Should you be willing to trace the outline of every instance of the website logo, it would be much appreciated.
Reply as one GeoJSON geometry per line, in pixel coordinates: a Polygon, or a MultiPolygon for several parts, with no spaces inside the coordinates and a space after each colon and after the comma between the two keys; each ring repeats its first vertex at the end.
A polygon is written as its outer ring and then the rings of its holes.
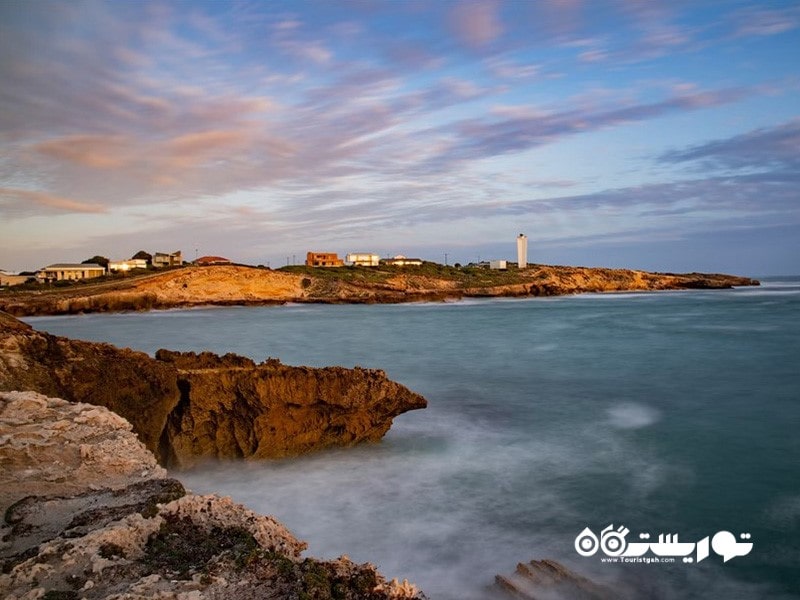
{"type": "MultiPolygon", "coordinates": [[[[706,536],[696,542],[682,542],[676,533],[659,534],[656,541],[648,541],[628,542],[626,538],[631,531],[621,524],[617,529],[611,524],[601,530],[599,538],[588,526],[575,537],[574,547],[577,553],[585,557],[592,557],[600,551],[606,556],[600,559],[605,562],[674,563],[679,556],[684,563],[698,563],[709,557],[711,551],[723,558],[723,562],[727,562],[733,558],[749,554],[753,547],[750,533],[739,533],[739,539],[746,541],[738,541],[734,534],[728,531],[719,531],[711,537],[706,536]]],[[[650,533],[644,532],[639,534],[639,540],[650,540],[650,533]]]]}

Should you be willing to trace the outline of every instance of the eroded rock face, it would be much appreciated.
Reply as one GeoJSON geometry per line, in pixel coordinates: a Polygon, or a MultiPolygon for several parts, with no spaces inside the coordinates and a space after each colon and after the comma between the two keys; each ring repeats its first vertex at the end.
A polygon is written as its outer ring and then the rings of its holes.
{"type": "Polygon", "coordinates": [[[151,451],[156,448],[168,416],[177,404],[179,395],[174,369],[156,361],[144,353],[115,347],[109,344],[85,342],[51,335],[34,330],[17,321],[23,328],[16,325],[11,317],[6,316],[0,323],[0,391],[29,390],[75,402],[82,402],[107,407],[129,421],[140,438],[151,451]]]}
{"type": "Polygon", "coordinates": [[[105,408],[76,404],[27,392],[1,394],[3,503],[8,504],[0,549],[0,597],[10,599],[35,598],[181,598],[185,600],[209,598],[327,598],[387,600],[425,599],[419,590],[408,582],[386,581],[371,564],[357,565],[345,557],[330,562],[300,556],[306,546],[272,517],[259,515],[227,498],[187,494],[178,481],[165,479],[153,456],[135,439],[127,422],[105,408]],[[53,443],[63,439],[70,460],[61,462],[66,481],[52,482],[53,443]],[[61,487],[59,495],[31,496],[30,492],[51,492],[54,484],[61,487]],[[35,434],[35,424],[41,424],[42,433],[35,434]],[[118,485],[115,489],[104,488],[111,481],[118,485]]]}
{"type": "Polygon", "coordinates": [[[106,407],[128,420],[144,444],[166,466],[186,466],[205,458],[266,458],[283,457],[334,446],[348,446],[364,441],[378,441],[389,429],[395,416],[407,411],[427,406],[423,397],[388,379],[383,371],[363,369],[289,367],[274,359],[258,365],[246,357],[159,351],[155,360],[146,354],[105,344],[73,340],[38,332],[6,315],[0,322],[0,391],[22,389],[106,407]]]}
{"type": "Polygon", "coordinates": [[[163,434],[162,454],[165,464],[187,466],[200,457],[234,458],[239,457],[263,458],[287,456],[325,447],[351,445],[364,441],[379,441],[390,427],[394,416],[411,409],[426,407],[425,399],[387,378],[382,370],[362,369],[289,367],[273,359],[257,365],[248,359],[234,355],[219,357],[210,353],[177,353],[160,350],[157,359],[177,367],[181,400],[170,416],[163,434]]]}

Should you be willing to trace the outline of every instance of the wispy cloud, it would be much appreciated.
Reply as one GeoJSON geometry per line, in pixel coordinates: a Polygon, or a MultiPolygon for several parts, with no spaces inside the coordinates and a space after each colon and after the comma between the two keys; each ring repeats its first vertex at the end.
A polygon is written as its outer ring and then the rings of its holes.
{"type": "Polygon", "coordinates": [[[108,169],[124,167],[130,163],[135,151],[130,141],[121,136],[81,135],[77,136],[68,136],[58,139],[40,143],[33,146],[34,150],[52,159],[68,161],[87,167],[97,169],[108,169]]]}
{"type": "Polygon", "coordinates": [[[404,236],[458,224],[483,236],[491,224],[547,215],[580,215],[591,228],[613,217],[616,232],[650,219],[691,217],[708,224],[728,213],[746,215],[759,189],[786,212],[797,166],[797,116],[787,100],[794,73],[757,44],[785,43],[797,31],[798,9],[776,1],[744,9],[724,6],[713,16],[689,3],[553,1],[543,2],[384,2],[276,5],[269,3],[204,4],[55,2],[25,3],[0,2],[0,209],[5,227],[22,226],[27,216],[52,215],[54,221],[108,210],[109,218],[89,218],[99,230],[119,217],[129,235],[144,234],[157,212],[159,227],[222,241],[229,230],[233,247],[240,239],[255,247],[266,230],[275,244],[290,244],[312,230],[331,239],[360,239],[406,228],[404,236]],[[714,115],[713,123],[730,122],[738,135],[709,143],[694,113],[714,115]],[[566,168],[564,150],[601,139],[614,145],[566,168]],[[757,106],[760,123],[785,122],[744,134],[741,128],[757,106]],[[666,122],[684,122],[680,133],[663,129],[666,122]],[[667,152],[664,139],[686,147],[667,152]],[[781,112],[773,121],[764,116],[774,106],[781,112]],[[699,176],[697,165],[720,170],[699,176]],[[747,52],[738,47],[744,35],[749,36],[747,52]]]}
{"type": "Polygon", "coordinates": [[[99,204],[85,202],[43,192],[11,188],[0,188],[0,213],[8,217],[19,217],[43,214],[76,213],[99,213],[106,212],[106,207],[99,204]]]}
{"type": "Polygon", "coordinates": [[[771,36],[785,33],[800,27],[800,7],[791,6],[783,9],[755,8],[744,9],[733,15],[732,20],[734,29],[733,34],[738,37],[757,36],[771,36]]]}
{"type": "Polygon", "coordinates": [[[448,149],[438,158],[445,164],[454,161],[483,158],[521,151],[554,142],[563,137],[655,118],[671,113],[697,110],[734,102],[754,92],[743,88],[702,91],[674,95],[658,102],[631,104],[618,108],[581,108],[539,113],[529,116],[523,114],[506,118],[491,118],[467,119],[444,127],[441,132],[452,139],[448,149]]]}
{"type": "Polygon", "coordinates": [[[680,163],[700,161],[707,166],[722,168],[778,172],[785,172],[797,175],[800,171],[800,118],[773,127],[763,128],[726,139],[713,141],[681,150],[670,151],[661,155],[660,160],[669,163],[680,163]]]}

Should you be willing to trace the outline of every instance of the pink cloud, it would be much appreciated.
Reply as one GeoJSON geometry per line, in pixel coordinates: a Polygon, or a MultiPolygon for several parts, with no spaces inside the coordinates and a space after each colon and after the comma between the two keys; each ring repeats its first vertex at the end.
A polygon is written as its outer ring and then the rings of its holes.
{"type": "Polygon", "coordinates": [[[456,4],[451,13],[451,25],[457,37],[469,46],[477,48],[488,45],[500,36],[503,32],[503,27],[498,13],[500,5],[494,2],[481,2],[476,1],[456,4]]]}
{"type": "Polygon", "coordinates": [[[0,206],[16,213],[34,214],[41,212],[39,208],[56,209],[52,212],[83,213],[102,213],[107,211],[103,205],[83,202],[73,199],[37,191],[9,188],[0,188],[0,206]]]}
{"type": "Polygon", "coordinates": [[[123,167],[129,162],[130,158],[129,142],[121,136],[81,135],[76,135],[41,143],[33,147],[36,151],[48,157],[70,162],[96,169],[110,169],[123,167]]]}

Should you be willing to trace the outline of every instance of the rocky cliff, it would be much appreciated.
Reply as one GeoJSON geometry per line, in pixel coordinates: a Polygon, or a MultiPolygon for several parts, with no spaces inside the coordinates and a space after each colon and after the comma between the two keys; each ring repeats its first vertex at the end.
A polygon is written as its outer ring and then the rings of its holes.
{"type": "Polygon", "coordinates": [[[205,458],[263,458],[282,457],[333,446],[348,446],[364,441],[377,441],[388,431],[394,417],[406,411],[427,406],[424,398],[387,378],[383,371],[363,369],[289,367],[273,359],[258,365],[245,357],[159,351],[155,360],[146,354],[105,344],[68,339],[37,331],[5,314],[0,317],[0,391],[30,390],[76,402],[83,402],[107,407],[128,420],[144,444],[166,466],[186,466],[205,458]]]}
{"type": "Polygon", "coordinates": [[[263,598],[267,599],[304,598],[358,600],[421,600],[425,597],[409,582],[386,581],[371,564],[357,565],[344,556],[330,562],[300,556],[306,546],[272,517],[258,515],[226,498],[188,494],[177,480],[164,478],[164,472],[132,433],[129,423],[104,408],[47,397],[31,392],[0,393],[0,510],[5,512],[0,549],[0,596],[10,599],[55,598],[181,599],[186,600],[263,598]]]}
{"type": "Polygon", "coordinates": [[[158,362],[177,368],[180,400],[168,418],[162,437],[161,455],[167,464],[186,465],[203,456],[268,458],[287,456],[332,446],[348,446],[364,441],[379,441],[390,427],[394,416],[406,411],[427,406],[424,398],[387,379],[383,370],[364,369],[289,367],[273,359],[260,364],[236,355],[217,356],[210,353],[179,353],[162,350],[155,355],[158,362]]]}
{"type": "Polygon", "coordinates": [[[9,291],[0,296],[0,309],[17,316],[170,308],[206,305],[239,305],[296,302],[344,303],[383,303],[453,299],[465,297],[530,296],[548,296],[590,292],[667,290],[672,289],[714,289],[758,285],[758,280],[728,275],[695,273],[684,274],[656,273],[635,270],[539,265],[505,271],[492,271],[481,268],[456,268],[428,263],[419,267],[349,267],[334,269],[287,267],[288,272],[242,266],[189,267],[141,277],[97,283],[83,282],[70,287],[17,292],[9,291]]]}

